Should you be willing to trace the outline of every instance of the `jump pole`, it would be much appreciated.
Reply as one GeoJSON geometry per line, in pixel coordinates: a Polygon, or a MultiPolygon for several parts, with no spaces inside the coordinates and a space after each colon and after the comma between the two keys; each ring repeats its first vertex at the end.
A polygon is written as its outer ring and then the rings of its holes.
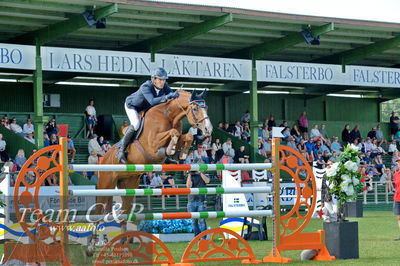
{"type": "Polygon", "coordinates": [[[227,194],[232,194],[255,193],[271,193],[272,189],[269,185],[264,187],[252,187],[230,188],[224,188],[220,187],[214,188],[178,188],[156,189],[99,189],[95,190],[91,189],[75,190],[69,190],[69,195],[72,196],[148,196],[171,195],[204,195],[227,194]]]}

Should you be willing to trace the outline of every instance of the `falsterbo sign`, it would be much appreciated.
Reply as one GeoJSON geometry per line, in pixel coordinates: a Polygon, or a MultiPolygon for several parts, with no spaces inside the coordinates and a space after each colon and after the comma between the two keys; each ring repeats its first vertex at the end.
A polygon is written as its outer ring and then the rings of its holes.
{"type": "Polygon", "coordinates": [[[257,61],[257,81],[280,82],[290,83],[317,84],[344,85],[359,86],[390,87],[400,87],[400,69],[392,68],[369,67],[346,65],[346,72],[342,74],[342,69],[340,65],[317,64],[285,62],[267,61],[257,61]]]}
{"type": "MultiPolygon", "coordinates": [[[[155,54],[155,62],[151,62],[149,53],[125,52],[101,50],[49,47],[42,47],[41,50],[43,71],[54,71],[130,75],[150,75],[151,70],[157,66],[163,66],[168,72],[169,76],[174,77],[226,80],[251,81],[251,60],[208,57],[162,54],[155,54]]],[[[257,80],[265,82],[338,85],[382,87],[400,87],[400,69],[394,68],[370,67],[346,65],[346,72],[342,73],[341,65],[269,61],[261,61],[257,62],[257,80]]],[[[0,44],[0,68],[26,69],[35,70],[35,46],[0,44]]]]}

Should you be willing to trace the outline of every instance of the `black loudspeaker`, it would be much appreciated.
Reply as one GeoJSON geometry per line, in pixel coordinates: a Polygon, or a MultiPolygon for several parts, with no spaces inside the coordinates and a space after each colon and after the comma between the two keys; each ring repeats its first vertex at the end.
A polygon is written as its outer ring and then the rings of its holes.
{"type": "Polygon", "coordinates": [[[112,128],[113,122],[112,115],[101,115],[99,116],[98,117],[98,122],[96,128],[96,133],[98,136],[102,136],[107,140],[111,140],[112,136],[112,128]]]}

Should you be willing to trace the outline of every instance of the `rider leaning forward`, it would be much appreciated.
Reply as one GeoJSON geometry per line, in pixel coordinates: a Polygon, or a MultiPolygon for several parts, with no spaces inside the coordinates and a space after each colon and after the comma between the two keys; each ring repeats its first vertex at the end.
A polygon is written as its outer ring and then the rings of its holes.
{"type": "Polygon", "coordinates": [[[135,133],[138,129],[140,124],[138,113],[149,109],[152,107],[165,102],[169,99],[177,98],[179,96],[178,92],[172,92],[172,89],[168,85],[166,81],[168,77],[166,70],[160,67],[155,69],[151,77],[151,79],[143,83],[138,90],[126,98],[125,107],[126,112],[131,124],[126,131],[125,135],[122,140],[122,145],[117,154],[117,157],[120,162],[125,164],[127,163],[126,158],[125,150],[135,133]]]}

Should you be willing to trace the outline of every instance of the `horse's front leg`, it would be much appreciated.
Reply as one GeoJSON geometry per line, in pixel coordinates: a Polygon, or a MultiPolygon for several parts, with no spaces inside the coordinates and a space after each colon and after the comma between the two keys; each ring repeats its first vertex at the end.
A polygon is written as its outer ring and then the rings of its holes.
{"type": "Polygon", "coordinates": [[[178,142],[179,137],[181,134],[174,128],[167,131],[163,132],[157,134],[155,139],[153,139],[149,142],[154,143],[155,152],[158,153],[163,152],[164,149],[160,149],[166,147],[165,151],[165,155],[174,155],[176,150],[176,146],[178,142]]]}
{"type": "Polygon", "coordinates": [[[184,134],[179,137],[177,145],[177,150],[178,150],[182,147],[183,147],[181,153],[180,151],[179,159],[181,160],[185,160],[187,157],[188,153],[193,141],[193,135],[189,134],[184,134]]]}

